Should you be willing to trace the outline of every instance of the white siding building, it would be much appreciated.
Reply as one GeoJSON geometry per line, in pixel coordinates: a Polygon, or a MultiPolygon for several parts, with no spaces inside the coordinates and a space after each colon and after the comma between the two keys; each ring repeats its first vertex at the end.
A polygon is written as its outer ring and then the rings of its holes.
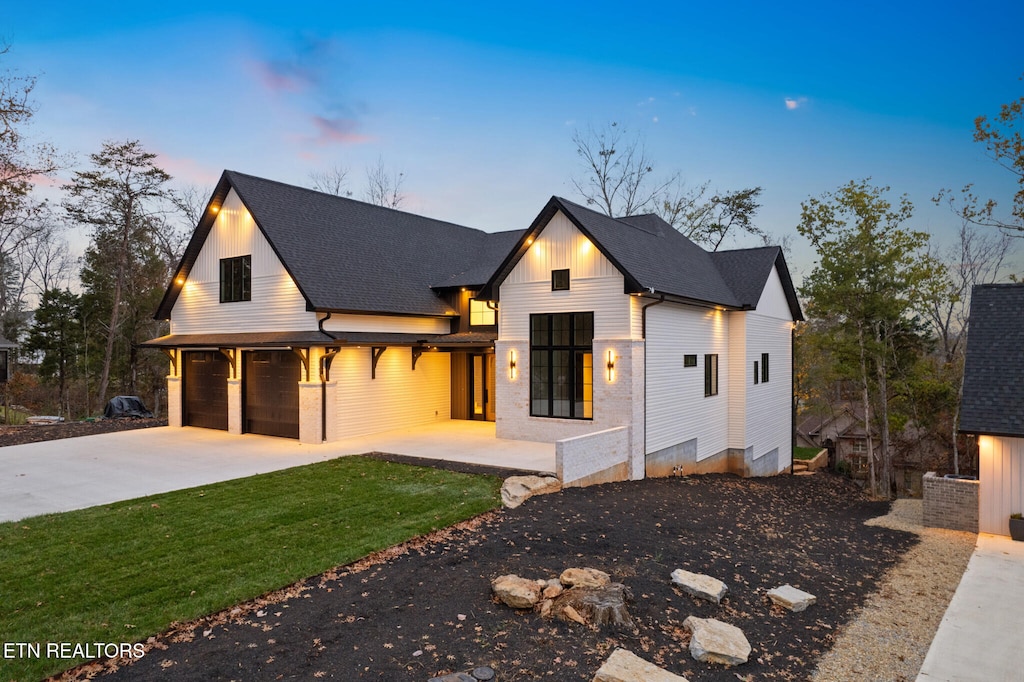
{"type": "Polygon", "coordinates": [[[448,419],[495,420],[497,437],[556,442],[560,472],[570,484],[713,471],[769,476],[790,467],[792,446],[792,326],[801,315],[781,251],[775,247],[707,254],[654,215],[613,219],[560,198],[552,198],[527,230],[492,234],[228,171],[218,185],[156,316],[170,321],[170,334],[147,343],[168,353],[170,423],[291,437],[315,443],[448,419]]]}

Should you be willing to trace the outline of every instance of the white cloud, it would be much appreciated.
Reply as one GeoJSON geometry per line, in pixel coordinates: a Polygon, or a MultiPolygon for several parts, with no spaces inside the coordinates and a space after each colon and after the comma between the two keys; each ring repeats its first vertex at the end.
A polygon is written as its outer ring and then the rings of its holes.
{"type": "Polygon", "coordinates": [[[791,111],[801,107],[807,103],[807,97],[794,98],[790,98],[788,97],[784,100],[786,109],[791,111]]]}

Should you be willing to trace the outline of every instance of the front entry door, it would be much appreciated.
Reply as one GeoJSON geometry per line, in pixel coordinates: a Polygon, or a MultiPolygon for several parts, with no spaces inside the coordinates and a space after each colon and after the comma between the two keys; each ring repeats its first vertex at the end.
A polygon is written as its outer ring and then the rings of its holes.
{"type": "Polygon", "coordinates": [[[469,355],[470,363],[469,379],[470,385],[470,419],[477,420],[495,421],[496,417],[493,398],[495,391],[495,354],[473,354],[469,355]]]}

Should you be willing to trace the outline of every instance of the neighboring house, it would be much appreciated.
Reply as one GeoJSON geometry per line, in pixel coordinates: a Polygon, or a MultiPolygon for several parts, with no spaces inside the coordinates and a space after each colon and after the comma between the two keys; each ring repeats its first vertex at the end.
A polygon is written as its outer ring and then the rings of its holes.
{"type": "MultiPolygon", "coordinates": [[[[797,445],[828,449],[830,467],[846,461],[851,477],[867,480],[869,475],[868,440],[862,403],[844,402],[831,407],[827,413],[810,414],[799,420],[797,428],[797,445]]],[[[896,486],[903,493],[918,496],[922,493],[923,474],[929,470],[940,470],[946,468],[947,452],[931,431],[915,426],[913,422],[908,422],[901,431],[892,433],[893,466],[896,486]]],[[[871,427],[871,447],[880,462],[881,441],[877,428],[871,427]]]]}
{"type": "Polygon", "coordinates": [[[977,435],[979,455],[979,532],[1009,535],[1009,515],[1024,512],[1024,284],[992,284],[973,287],[969,331],[966,351],[960,432],[977,435]]]}
{"type": "Polygon", "coordinates": [[[313,443],[450,419],[496,420],[497,437],[552,442],[578,438],[579,450],[614,453],[590,465],[594,480],[728,470],[748,475],[771,475],[790,467],[792,442],[792,327],[802,316],[781,250],[774,247],[707,253],[654,215],[613,219],[563,199],[552,198],[527,230],[492,234],[226,170],[156,314],[170,321],[170,335],[146,343],[169,355],[168,399],[170,423],[291,437],[313,443]]]}

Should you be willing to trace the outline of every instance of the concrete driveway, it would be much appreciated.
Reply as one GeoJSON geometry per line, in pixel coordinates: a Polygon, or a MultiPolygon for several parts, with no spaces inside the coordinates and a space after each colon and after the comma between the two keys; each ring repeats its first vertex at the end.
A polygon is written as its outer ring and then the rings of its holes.
{"type": "Polygon", "coordinates": [[[529,470],[553,472],[555,468],[554,444],[497,440],[493,423],[452,421],[421,427],[388,432],[321,445],[304,445],[293,440],[253,435],[238,436],[210,429],[163,427],[120,432],[0,448],[0,521],[12,521],[42,514],[72,510],[258,474],[354,454],[377,452],[529,470]]]}

